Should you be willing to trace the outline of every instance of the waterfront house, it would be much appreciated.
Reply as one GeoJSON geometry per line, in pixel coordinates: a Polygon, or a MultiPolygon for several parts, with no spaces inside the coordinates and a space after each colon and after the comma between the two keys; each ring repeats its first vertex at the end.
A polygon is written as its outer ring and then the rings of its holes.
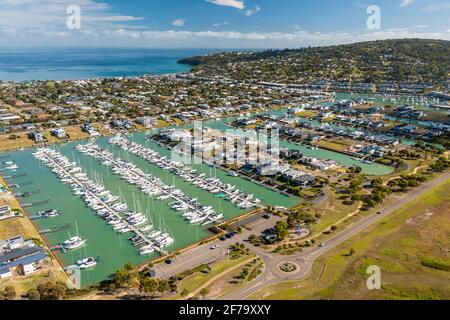
{"type": "Polygon", "coordinates": [[[5,219],[9,217],[13,214],[11,208],[7,205],[3,206],[0,206],[0,220],[5,219]]]}
{"type": "Polygon", "coordinates": [[[9,251],[3,252],[0,256],[0,279],[8,278],[13,276],[14,274],[21,275],[29,275],[35,273],[39,267],[39,263],[46,259],[47,255],[39,247],[32,247],[20,248],[9,251]]]}
{"type": "Polygon", "coordinates": [[[33,247],[36,245],[35,244],[32,240],[26,241],[23,237],[19,235],[5,240],[0,240],[0,254],[1,254],[14,250],[21,248],[26,248],[33,247]]]}
{"type": "Polygon", "coordinates": [[[52,135],[58,138],[65,138],[67,136],[66,131],[62,128],[55,128],[57,129],[53,129],[51,132],[52,135]]]}
{"type": "Polygon", "coordinates": [[[258,175],[263,176],[274,176],[278,174],[282,174],[289,170],[290,166],[286,164],[284,165],[268,164],[270,165],[266,165],[258,166],[256,170],[258,175]]]}
{"type": "Polygon", "coordinates": [[[30,133],[29,134],[29,138],[34,141],[34,142],[39,143],[43,142],[44,140],[43,134],[40,132],[35,131],[30,133]]]}
{"type": "Polygon", "coordinates": [[[141,117],[136,119],[136,123],[143,125],[145,127],[150,127],[155,123],[156,119],[153,117],[148,116],[144,117],[141,117]]]}

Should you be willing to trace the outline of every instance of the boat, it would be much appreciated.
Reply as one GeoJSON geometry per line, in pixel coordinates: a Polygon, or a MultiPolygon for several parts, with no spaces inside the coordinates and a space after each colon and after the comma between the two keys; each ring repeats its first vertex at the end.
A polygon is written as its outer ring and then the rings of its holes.
{"type": "Polygon", "coordinates": [[[42,211],[38,213],[38,216],[45,218],[51,218],[59,216],[60,214],[59,210],[55,210],[51,209],[50,210],[42,211]]]}
{"type": "Polygon", "coordinates": [[[78,249],[82,247],[86,244],[87,240],[84,240],[78,236],[74,237],[73,237],[63,242],[62,247],[66,250],[74,250],[78,249]]]}
{"type": "Polygon", "coordinates": [[[96,259],[92,257],[90,257],[77,261],[77,264],[80,269],[87,269],[95,267],[97,265],[97,261],[96,259]]]}

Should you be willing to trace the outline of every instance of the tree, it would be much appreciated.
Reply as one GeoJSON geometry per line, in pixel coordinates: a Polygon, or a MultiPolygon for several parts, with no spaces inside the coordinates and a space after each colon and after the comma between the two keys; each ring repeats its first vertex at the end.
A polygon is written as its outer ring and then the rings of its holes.
{"type": "Polygon", "coordinates": [[[42,301],[43,300],[59,300],[64,298],[67,290],[67,288],[65,284],[61,282],[54,283],[50,282],[45,283],[47,284],[43,284],[39,285],[37,289],[40,295],[42,301]]]}
{"type": "Polygon", "coordinates": [[[275,231],[277,238],[278,241],[280,241],[284,239],[289,233],[288,229],[288,225],[286,222],[282,221],[278,221],[275,226],[275,231]]]}
{"type": "Polygon", "coordinates": [[[6,286],[3,295],[7,300],[12,300],[16,297],[16,293],[15,288],[11,286],[6,286]]]}
{"type": "Polygon", "coordinates": [[[122,269],[120,269],[115,273],[114,278],[115,283],[117,287],[122,287],[129,286],[132,284],[134,276],[132,272],[133,268],[131,264],[127,263],[122,269]]]}
{"type": "Polygon", "coordinates": [[[163,295],[170,290],[170,285],[169,281],[165,280],[160,280],[159,283],[158,287],[158,291],[163,295]]]}
{"type": "Polygon", "coordinates": [[[337,226],[333,225],[331,228],[331,229],[334,233],[338,228],[337,226]]]}
{"type": "Polygon", "coordinates": [[[153,278],[146,277],[140,281],[140,292],[143,292],[147,295],[151,295],[151,296],[158,292],[159,281],[158,280],[153,278]]]}
{"type": "Polygon", "coordinates": [[[205,288],[201,290],[200,293],[200,294],[203,298],[209,294],[209,290],[206,288],[205,288]]]}
{"type": "Polygon", "coordinates": [[[25,295],[25,298],[29,300],[40,300],[41,296],[39,292],[35,287],[34,289],[30,289],[25,295]]]}
{"type": "Polygon", "coordinates": [[[181,293],[179,294],[183,297],[185,297],[189,295],[189,291],[187,289],[183,289],[181,293]]]}

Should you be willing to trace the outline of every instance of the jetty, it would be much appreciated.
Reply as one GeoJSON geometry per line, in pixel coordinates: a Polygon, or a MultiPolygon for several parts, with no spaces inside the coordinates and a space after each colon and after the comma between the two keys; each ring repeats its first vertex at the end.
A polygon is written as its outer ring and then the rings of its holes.
{"type": "Polygon", "coordinates": [[[158,245],[151,237],[143,232],[136,226],[123,217],[118,210],[114,209],[114,205],[104,199],[93,190],[94,183],[87,178],[84,174],[79,172],[80,168],[76,167],[76,163],[71,162],[65,157],[53,150],[48,148],[44,148],[39,150],[34,154],[36,158],[44,162],[62,181],[71,185],[73,189],[83,190],[85,201],[94,200],[97,206],[103,208],[100,210],[106,210],[109,216],[111,216],[122,224],[126,224],[127,228],[135,234],[135,236],[131,238],[139,239],[138,243],[133,241],[135,245],[143,245],[143,247],[150,247],[159,253],[164,255],[165,253],[163,247],[158,245]]]}

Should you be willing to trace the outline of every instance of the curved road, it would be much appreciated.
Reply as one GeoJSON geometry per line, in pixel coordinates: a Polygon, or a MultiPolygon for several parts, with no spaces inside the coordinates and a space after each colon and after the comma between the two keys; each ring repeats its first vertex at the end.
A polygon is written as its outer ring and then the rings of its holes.
{"type": "Polygon", "coordinates": [[[422,185],[405,196],[398,199],[395,203],[384,208],[380,214],[374,214],[352,224],[344,230],[329,239],[325,242],[323,247],[317,248],[311,248],[299,254],[287,257],[282,257],[271,254],[255,247],[250,246],[252,250],[264,259],[266,266],[265,271],[258,278],[248,285],[225,296],[223,300],[241,300],[246,298],[255,292],[274,285],[287,281],[300,281],[309,277],[314,263],[319,257],[325,254],[359,233],[408,204],[426,192],[450,178],[450,173],[446,173],[436,179],[422,185]],[[287,274],[282,272],[278,266],[284,262],[290,262],[300,266],[296,273],[287,274]]]}

